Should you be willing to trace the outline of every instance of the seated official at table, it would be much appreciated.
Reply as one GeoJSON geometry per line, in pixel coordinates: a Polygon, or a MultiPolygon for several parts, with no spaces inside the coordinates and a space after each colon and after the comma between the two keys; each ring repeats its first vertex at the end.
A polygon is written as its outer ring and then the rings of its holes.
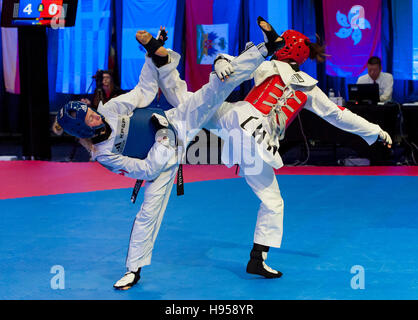
{"type": "Polygon", "coordinates": [[[382,72],[382,67],[381,60],[378,56],[373,56],[368,60],[368,64],[367,66],[368,70],[368,74],[362,76],[357,80],[357,84],[369,84],[378,83],[379,87],[380,102],[386,102],[392,100],[393,84],[393,76],[389,73],[382,72]]]}

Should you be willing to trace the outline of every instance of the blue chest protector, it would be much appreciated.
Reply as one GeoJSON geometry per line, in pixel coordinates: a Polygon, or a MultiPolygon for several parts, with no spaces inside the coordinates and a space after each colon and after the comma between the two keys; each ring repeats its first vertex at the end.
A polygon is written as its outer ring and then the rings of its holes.
{"type": "Polygon", "coordinates": [[[115,142],[115,147],[121,151],[122,155],[141,159],[145,159],[149,151],[155,142],[156,133],[161,129],[167,129],[171,130],[175,133],[173,126],[167,121],[168,126],[161,125],[157,118],[152,115],[156,114],[160,115],[166,119],[164,111],[158,108],[136,108],[131,117],[122,118],[122,122],[118,129],[118,135],[115,142]],[[129,120],[129,131],[126,130],[127,122],[129,120]]]}

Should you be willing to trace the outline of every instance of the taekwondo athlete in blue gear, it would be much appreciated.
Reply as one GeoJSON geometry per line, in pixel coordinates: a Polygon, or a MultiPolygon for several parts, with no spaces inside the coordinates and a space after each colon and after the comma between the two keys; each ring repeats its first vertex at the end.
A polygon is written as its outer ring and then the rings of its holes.
{"type": "MultiPolygon", "coordinates": [[[[132,91],[111,100],[104,105],[99,105],[97,113],[87,107],[85,125],[94,128],[99,127],[102,121],[106,126],[100,128],[100,133],[90,137],[92,158],[113,172],[137,179],[146,180],[144,188],[144,200],[133,224],[126,264],[128,272],[113,286],[117,289],[128,289],[138,282],[141,268],[151,263],[152,252],[178,168],[178,164],[184,157],[187,146],[193,139],[195,135],[214,114],[219,107],[233,90],[244,81],[250,79],[251,75],[262,62],[277,49],[277,45],[269,43],[248,46],[245,52],[228,63],[217,67],[221,72],[210,73],[209,82],[196,92],[192,94],[175,108],[162,112],[148,112],[145,121],[151,124],[157,122],[162,127],[167,129],[167,135],[158,134],[152,145],[144,139],[147,130],[136,132],[137,128],[143,128],[144,119],[137,115],[147,113],[138,111],[148,106],[157,94],[159,85],[164,83],[165,89],[173,94],[183,83],[172,83],[173,74],[179,74],[176,69],[181,56],[171,50],[167,50],[167,63],[158,68],[152,58],[164,47],[155,43],[154,38],[147,39],[150,35],[144,31],[137,33],[137,40],[146,48],[148,53],[137,85],[132,91]]],[[[78,125],[83,126],[79,115],[74,116],[68,103],[59,114],[57,121],[69,134],[72,129],[71,120],[78,125]]]]}

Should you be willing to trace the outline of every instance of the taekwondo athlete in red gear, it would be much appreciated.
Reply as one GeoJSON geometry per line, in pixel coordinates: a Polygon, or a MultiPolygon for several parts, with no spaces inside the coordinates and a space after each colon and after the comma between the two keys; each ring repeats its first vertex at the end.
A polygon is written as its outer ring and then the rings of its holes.
{"type": "Polygon", "coordinates": [[[92,157],[111,171],[136,179],[147,180],[144,189],[144,200],[133,224],[126,263],[127,271],[123,277],[113,285],[117,289],[129,289],[139,281],[141,268],[151,263],[152,252],[175,178],[179,163],[185,155],[186,148],[195,136],[189,132],[198,132],[214,114],[219,107],[236,86],[249,79],[258,66],[279,47],[277,43],[266,42],[256,46],[252,44],[239,56],[233,59],[226,66],[219,62],[217,69],[223,71],[210,74],[209,82],[196,92],[191,94],[174,108],[164,112],[148,112],[146,108],[156,96],[159,84],[166,83],[167,87],[172,86],[176,91],[182,85],[175,79],[179,77],[176,69],[181,56],[168,49],[168,59],[164,62],[154,55],[162,45],[156,44],[157,39],[151,38],[150,44],[142,42],[148,53],[140,77],[138,85],[130,92],[113,99],[103,105],[99,105],[96,113],[81,102],[70,102],[60,112],[57,120],[67,133],[83,138],[91,139],[93,144],[92,157]],[[161,127],[167,128],[167,134],[150,143],[149,134],[144,123],[150,123],[155,117],[161,127]],[[183,149],[176,148],[183,145],[183,149]]]}
{"type": "MultiPolygon", "coordinates": [[[[222,153],[222,161],[229,167],[236,163],[240,164],[240,175],[244,176],[247,183],[261,201],[254,234],[254,243],[247,266],[247,272],[270,278],[279,278],[282,273],[267,266],[265,262],[270,247],[281,248],[283,232],[283,218],[284,204],[273,168],[278,169],[284,165],[279,152],[280,141],[284,138],[286,129],[304,107],[316,114],[331,124],[345,131],[359,135],[370,145],[379,139],[390,147],[392,143],[390,136],[377,125],[371,123],[359,116],[331,101],[317,86],[318,81],[298,69],[310,56],[312,60],[318,57],[315,52],[319,46],[310,42],[309,38],[294,30],[288,30],[281,35],[286,44],[275,53],[271,61],[264,61],[254,73],[255,86],[244,101],[233,103],[224,102],[205,127],[214,134],[225,133],[220,135],[225,141],[222,153]],[[227,143],[230,138],[227,134],[237,130],[241,131],[241,143],[227,143]],[[252,154],[255,148],[256,154],[252,154]]],[[[177,91],[171,90],[175,97],[168,92],[164,92],[169,102],[175,105],[191,94],[185,90],[185,86],[181,86],[177,91]]],[[[258,23],[264,29],[266,36],[274,37],[274,30],[260,16],[258,23]]],[[[230,61],[233,57],[223,54],[224,61],[230,61]]]]}

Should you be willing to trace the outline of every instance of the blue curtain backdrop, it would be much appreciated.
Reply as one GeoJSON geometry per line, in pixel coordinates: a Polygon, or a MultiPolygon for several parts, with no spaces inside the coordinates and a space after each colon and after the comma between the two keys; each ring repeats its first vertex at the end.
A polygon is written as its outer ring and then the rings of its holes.
{"type": "MultiPolygon", "coordinates": [[[[292,20],[292,29],[296,30],[304,34],[309,37],[312,42],[317,42],[316,38],[317,28],[316,20],[315,3],[320,1],[311,0],[299,1],[293,0],[291,6],[292,20]]],[[[302,65],[301,70],[307,73],[313,77],[317,79],[317,63],[309,59],[302,65]]]]}
{"type": "Polygon", "coordinates": [[[291,27],[291,0],[248,0],[248,4],[249,16],[248,20],[249,32],[249,39],[253,42],[257,44],[263,41],[263,37],[257,24],[257,17],[260,16],[267,20],[275,29],[279,35],[291,27]]]}
{"type": "Polygon", "coordinates": [[[90,86],[92,77],[98,69],[108,69],[108,64],[110,43],[111,25],[111,0],[79,0],[76,22],[75,26],[58,30],[58,58],[57,71],[56,92],[62,93],[85,94],[90,86]]]}
{"type": "Polygon", "coordinates": [[[176,23],[176,16],[177,0],[158,1],[146,0],[131,0],[129,1],[116,1],[116,8],[117,12],[116,19],[118,43],[119,63],[121,82],[121,88],[124,90],[131,90],[136,86],[142,66],[145,60],[145,50],[138,43],[135,39],[136,30],[146,30],[156,37],[160,26],[165,26],[168,33],[168,41],[165,43],[167,48],[173,49],[174,39],[177,34],[175,29],[176,23]]]}
{"type": "MultiPolygon", "coordinates": [[[[185,25],[184,21],[185,17],[185,8],[186,0],[177,0],[176,14],[175,25],[175,30],[176,34],[170,36],[174,37],[173,50],[179,53],[183,56],[183,52],[185,51],[185,42],[183,36],[185,33],[185,25]]],[[[184,79],[185,67],[185,60],[181,59],[178,69],[181,78],[184,79]]]]}
{"type": "Polygon", "coordinates": [[[57,92],[56,88],[57,78],[58,61],[59,35],[59,30],[47,29],[48,49],[48,78],[49,88],[50,110],[51,112],[55,112],[59,110],[65,103],[71,100],[72,94],[65,94],[57,92]]]}
{"type": "Polygon", "coordinates": [[[409,102],[418,101],[418,72],[418,1],[414,0],[408,0],[398,1],[390,0],[392,16],[391,16],[393,27],[393,61],[394,89],[393,99],[400,102],[409,102]]]}
{"type": "Polygon", "coordinates": [[[393,74],[396,79],[408,80],[413,79],[413,37],[415,32],[413,29],[413,22],[414,18],[413,13],[413,3],[418,1],[406,0],[401,1],[394,1],[392,7],[393,26],[394,34],[394,48],[393,57],[394,63],[393,74]]]}
{"type": "Polygon", "coordinates": [[[229,30],[229,54],[234,55],[239,55],[239,29],[240,31],[239,17],[241,4],[241,0],[230,0],[227,2],[224,0],[214,0],[213,5],[213,24],[219,24],[228,23],[229,25],[228,32],[229,30]],[[235,8],[233,10],[228,10],[227,7],[235,8]]]}

